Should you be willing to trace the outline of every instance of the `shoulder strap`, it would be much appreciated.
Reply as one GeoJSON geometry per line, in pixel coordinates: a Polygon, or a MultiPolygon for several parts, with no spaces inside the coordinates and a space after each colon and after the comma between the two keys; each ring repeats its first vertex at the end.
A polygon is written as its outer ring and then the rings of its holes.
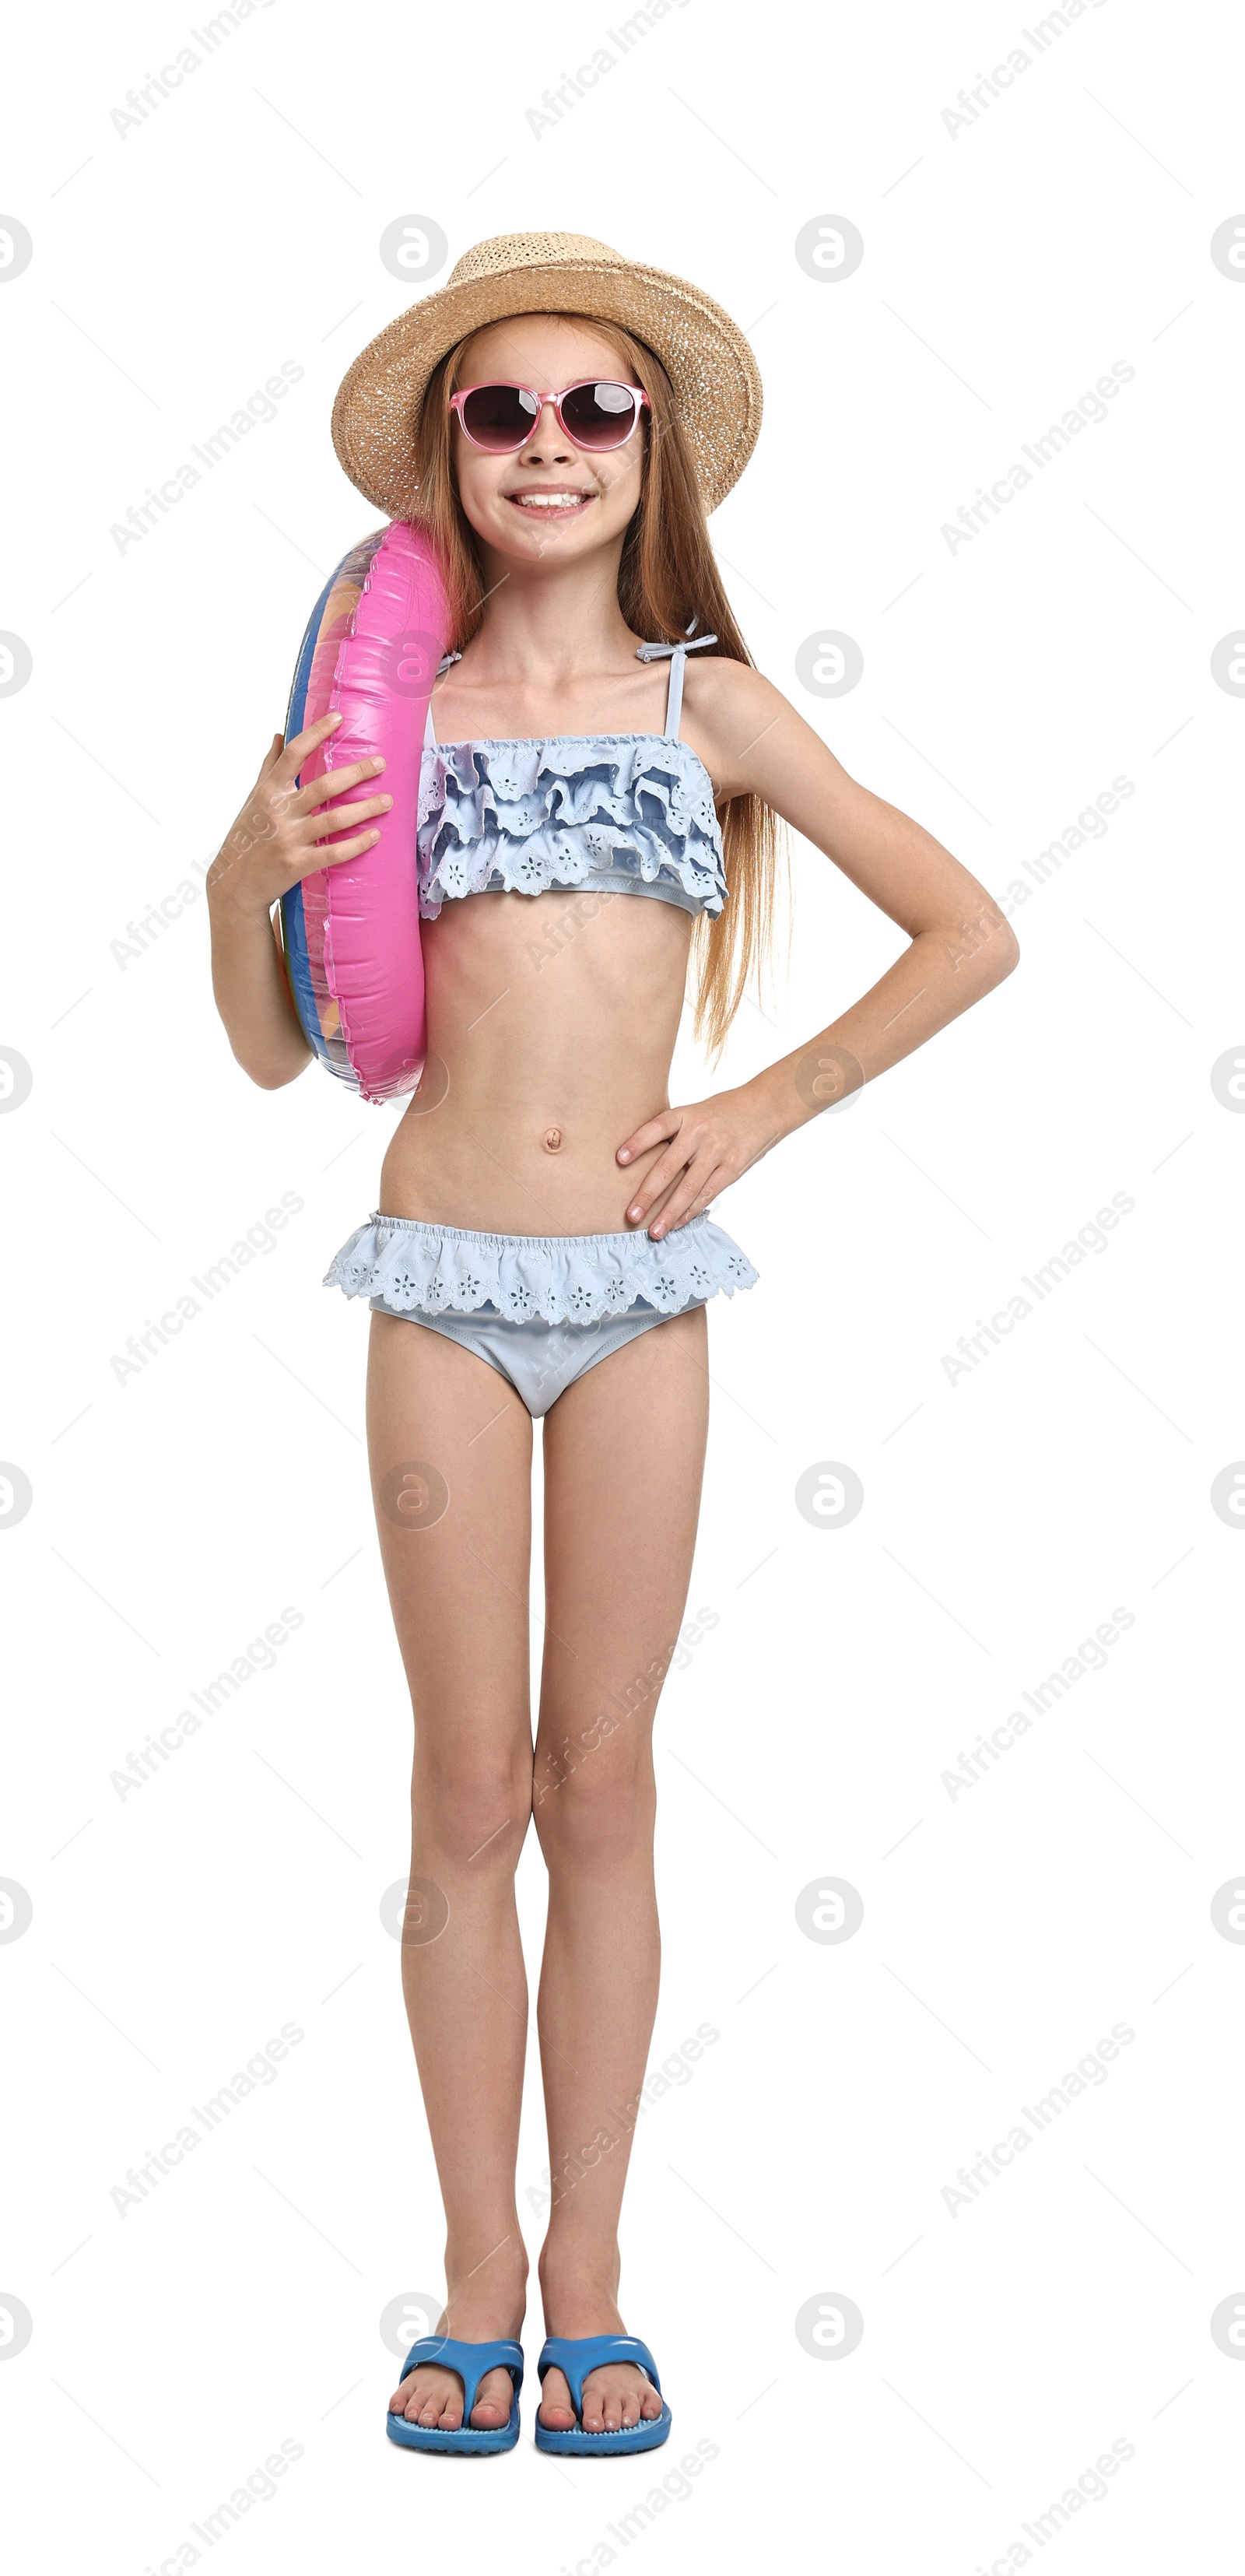
{"type": "Polygon", "coordinates": [[[671,670],[664,735],[677,738],[680,723],[686,655],[690,650],[702,649],[715,644],[718,640],[715,634],[693,636],[698,619],[694,618],[684,640],[674,645],[666,643],[647,643],[636,649],[636,657],[645,662],[670,656],[671,670]]]}
{"type": "Polygon", "coordinates": [[[686,646],[680,646],[675,649],[671,657],[670,674],[664,732],[667,737],[678,737],[680,723],[686,655],[686,646]]]}
{"type": "MultiPolygon", "coordinates": [[[[437,746],[432,716],[431,693],[427,709],[424,739],[424,750],[434,750],[437,746]]],[[[439,664],[435,677],[441,678],[452,664],[463,657],[460,651],[447,652],[439,664]]]]}

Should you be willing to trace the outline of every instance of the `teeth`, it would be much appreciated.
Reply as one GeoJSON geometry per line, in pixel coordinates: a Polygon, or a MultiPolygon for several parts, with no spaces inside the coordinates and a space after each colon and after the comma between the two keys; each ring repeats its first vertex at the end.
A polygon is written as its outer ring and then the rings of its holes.
{"type": "Polygon", "coordinates": [[[577,506],[591,496],[585,493],[558,495],[530,493],[514,496],[522,508],[555,509],[566,509],[577,506]]]}

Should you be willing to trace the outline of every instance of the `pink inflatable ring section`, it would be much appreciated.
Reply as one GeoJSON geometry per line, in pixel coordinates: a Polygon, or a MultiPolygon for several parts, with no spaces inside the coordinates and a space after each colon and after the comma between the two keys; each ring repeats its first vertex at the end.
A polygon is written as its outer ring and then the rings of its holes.
{"type": "MultiPolygon", "coordinates": [[[[423,972],[419,932],[416,837],[421,758],[428,701],[449,634],[448,604],[439,562],[425,535],[405,522],[394,522],[358,543],[335,569],[312,613],[299,655],[285,722],[286,741],[325,713],[339,712],[343,722],[302,767],[300,783],[379,753],[387,764],[377,783],[394,801],[377,820],[380,838],[367,853],[307,877],[281,899],[280,928],[286,974],[300,1023],[320,1062],[371,1102],[408,1094],[418,1082],[426,1051],[423,972]]],[[[323,808],[361,799],[369,791],[358,785],[323,808]]]]}

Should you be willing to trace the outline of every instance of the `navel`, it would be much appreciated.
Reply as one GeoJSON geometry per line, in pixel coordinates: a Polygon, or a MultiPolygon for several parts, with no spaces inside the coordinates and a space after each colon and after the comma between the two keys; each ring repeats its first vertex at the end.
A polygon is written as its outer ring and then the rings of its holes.
{"type": "Polygon", "coordinates": [[[546,1131],[543,1141],[545,1149],[550,1152],[557,1152],[562,1146],[562,1132],[559,1127],[553,1126],[546,1131]]]}

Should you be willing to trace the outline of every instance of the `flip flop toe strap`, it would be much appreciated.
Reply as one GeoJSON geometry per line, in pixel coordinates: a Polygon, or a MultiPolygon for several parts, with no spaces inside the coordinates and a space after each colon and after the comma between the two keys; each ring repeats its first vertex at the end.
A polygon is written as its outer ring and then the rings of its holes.
{"type": "Polygon", "coordinates": [[[546,2339],[537,2366],[542,2384],[548,2368],[559,2368],[567,2380],[575,2413],[582,2425],[583,2382],[592,2370],[610,2362],[636,2363],[644,2370],[657,2394],[661,2394],[658,2372],[651,2352],[641,2340],[623,2335],[603,2335],[594,2337],[572,2339],[552,2337],[546,2339]]]}
{"type": "Polygon", "coordinates": [[[523,2381],[523,2357],[520,2345],[515,2340],[503,2339],[479,2343],[462,2341],[446,2337],[431,2336],[418,2339],[412,2347],[403,2365],[400,2385],[419,2365],[436,2364],[455,2372],[463,2381],[464,2394],[463,2427],[468,2428],[480,2381],[492,2369],[503,2366],[510,2370],[516,2393],[523,2381]]]}

